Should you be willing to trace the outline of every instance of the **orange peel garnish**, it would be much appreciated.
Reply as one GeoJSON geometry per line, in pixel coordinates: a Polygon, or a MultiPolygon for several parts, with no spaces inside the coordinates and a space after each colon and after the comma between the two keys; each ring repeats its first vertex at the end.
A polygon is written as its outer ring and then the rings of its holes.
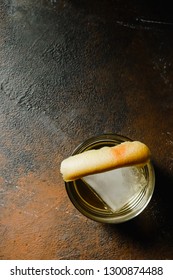
{"type": "Polygon", "coordinates": [[[149,148],[144,144],[138,141],[126,141],[122,143],[112,147],[108,147],[106,146],[96,150],[91,150],[85,151],[79,154],[73,155],[62,161],[60,171],[63,177],[64,181],[68,182],[69,181],[73,181],[88,175],[99,173],[111,170],[118,168],[136,165],[145,165],[149,161],[151,154],[149,148]]]}

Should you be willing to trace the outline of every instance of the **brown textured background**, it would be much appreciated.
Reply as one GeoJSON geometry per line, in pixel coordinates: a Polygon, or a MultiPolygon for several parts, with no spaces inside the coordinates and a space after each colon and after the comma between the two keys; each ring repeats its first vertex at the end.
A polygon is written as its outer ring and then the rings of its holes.
{"type": "Polygon", "coordinates": [[[173,221],[172,217],[173,177],[172,173],[173,169],[173,19],[170,1],[117,1],[58,0],[51,1],[41,0],[1,0],[0,5],[0,259],[173,259],[173,221]],[[61,160],[69,155],[78,144],[89,137],[108,132],[118,133],[146,143],[151,149],[156,172],[156,186],[153,198],[144,212],[134,220],[120,225],[106,225],[94,222],[81,215],[73,206],[68,199],[59,170],[61,160]]]}

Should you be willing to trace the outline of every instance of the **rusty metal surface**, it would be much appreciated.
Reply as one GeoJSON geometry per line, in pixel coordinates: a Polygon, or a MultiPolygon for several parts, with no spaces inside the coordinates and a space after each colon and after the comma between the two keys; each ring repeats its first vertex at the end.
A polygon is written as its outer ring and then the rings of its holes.
{"type": "Polygon", "coordinates": [[[172,212],[173,182],[173,23],[169,1],[93,1],[61,0],[57,1],[11,0],[1,0],[0,7],[0,259],[173,259],[173,225],[172,212]],[[132,221],[119,225],[106,225],[94,222],[81,215],[73,206],[68,199],[59,170],[61,160],[70,154],[77,145],[88,137],[109,132],[118,133],[143,142],[150,147],[156,172],[156,186],[153,198],[144,212],[132,221]]]}

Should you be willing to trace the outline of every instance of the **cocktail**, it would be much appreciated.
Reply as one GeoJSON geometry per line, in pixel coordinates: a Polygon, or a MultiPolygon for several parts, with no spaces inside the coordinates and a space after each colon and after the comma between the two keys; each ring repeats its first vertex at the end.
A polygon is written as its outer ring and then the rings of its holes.
{"type": "MultiPolygon", "coordinates": [[[[119,155],[120,152],[116,152],[116,158],[126,157],[123,163],[119,161],[118,166],[109,168],[105,168],[109,163],[109,162],[104,165],[103,170],[95,170],[95,165],[101,165],[101,160],[104,163],[105,158],[96,159],[96,163],[91,164],[91,169],[85,174],[74,179],[66,180],[65,184],[68,195],[75,207],[83,214],[89,218],[99,222],[108,223],[119,223],[124,222],[133,218],[142,212],[148,204],[152,196],[154,190],[155,180],[154,170],[148,154],[142,159],[142,155],[139,156],[139,160],[135,161],[130,158],[128,163],[126,155],[119,155]]],[[[133,141],[126,137],[115,134],[105,134],[100,136],[91,138],[87,140],[75,149],[72,155],[72,160],[74,159],[73,156],[80,154],[87,157],[86,151],[91,151],[89,150],[97,151],[95,155],[97,156],[103,147],[106,147],[105,152],[108,152],[107,147],[117,147],[115,150],[120,151],[120,144],[125,143],[123,144],[129,143],[133,145],[133,141]]],[[[73,164],[75,169],[75,161],[70,162],[73,164]]],[[[83,163],[85,166],[85,158],[83,163]]],[[[63,167],[61,171],[63,174],[63,167]]],[[[123,146],[121,145],[121,151],[123,146]]]]}

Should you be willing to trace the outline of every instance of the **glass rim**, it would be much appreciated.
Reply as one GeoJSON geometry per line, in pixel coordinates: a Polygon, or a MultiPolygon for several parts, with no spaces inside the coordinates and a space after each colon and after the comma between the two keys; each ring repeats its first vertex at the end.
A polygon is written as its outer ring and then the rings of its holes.
{"type": "MultiPolygon", "coordinates": [[[[129,220],[137,216],[146,208],[152,197],[154,191],[155,185],[155,174],[153,166],[151,160],[144,166],[148,177],[147,186],[144,193],[141,201],[142,205],[138,208],[138,207],[133,209],[125,214],[119,212],[119,214],[106,215],[97,213],[93,211],[88,207],[83,207],[82,208],[83,204],[78,202],[77,198],[79,199],[78,195],[74,191],[76,183],[81,179],[70,182],[65,182],[66,191],[72,203],[79,212],[85,216],[95,221],[105,223],[121,223],[129,220]]],[[[117,145],[125,141],[133,141],[133,140],[125,136],[118,134],[109,133],[105,133],[100,135],[91,137],[87,139],[81,143],[76,147],[72,153],[74,155],[79,153],[96,147],[104,143],[108,143],[110,147],[110,145],[117,145]]]]}

